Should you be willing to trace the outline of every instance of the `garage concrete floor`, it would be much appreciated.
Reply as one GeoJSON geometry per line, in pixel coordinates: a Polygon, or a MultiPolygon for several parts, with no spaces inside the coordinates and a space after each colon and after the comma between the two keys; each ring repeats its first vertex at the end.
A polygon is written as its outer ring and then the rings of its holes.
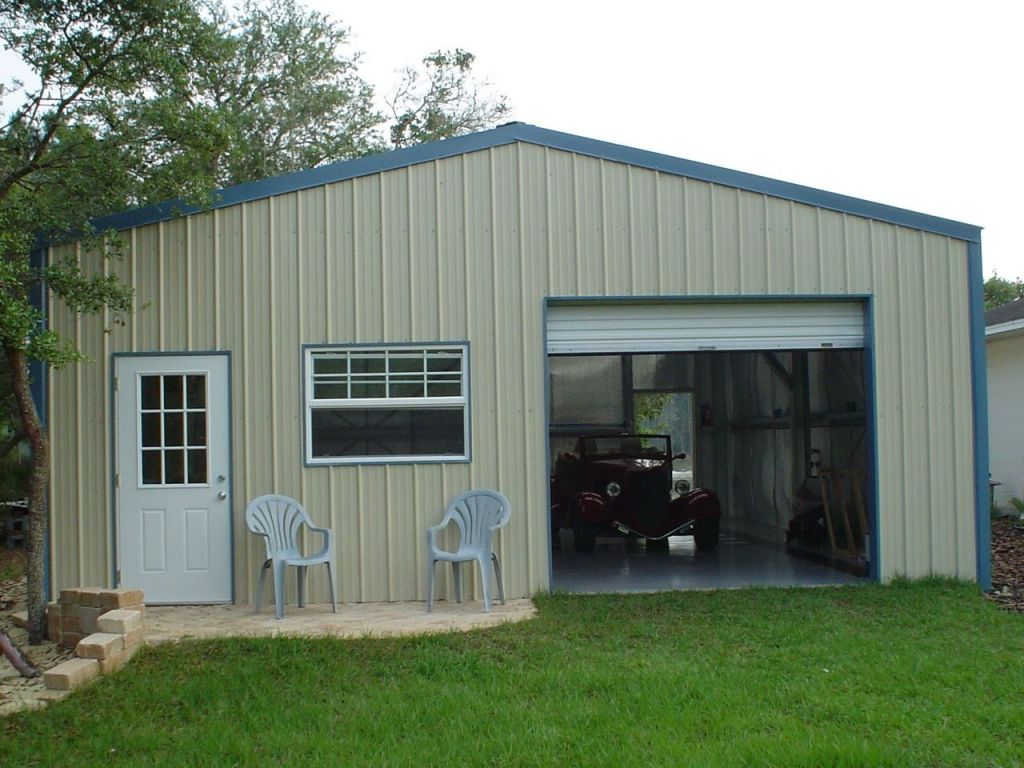
{"type": "Polygon", "coordinates": [[[691,536],[670,537],[669,551],[647,552],[641,542],[618,539],[599,539],[596,551],[587,555],[573,551],[571,533],[563,530],[561,539],[562,547],[553,551],[553,587],[558,590],[573,592],[645,592],[689,589],[734,588],[748,586],[803,586],[838,585],[862,582],[862,578],[790,555],[784,549],[723,535],[715,552],[697,552],[691,536]]]}

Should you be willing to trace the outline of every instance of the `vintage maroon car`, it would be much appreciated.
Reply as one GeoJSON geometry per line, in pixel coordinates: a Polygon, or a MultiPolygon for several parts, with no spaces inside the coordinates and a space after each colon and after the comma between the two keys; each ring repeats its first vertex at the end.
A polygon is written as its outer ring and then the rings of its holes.
{"type": "Polygon", "coordinates": [[[690,490],[686,481],[673,481],[672,462],[685,456],[671,454],[671,439],[668,435],[619,434],[578,437],[573,453],[560,453],[554,464],[552,480],[552,524],[555,535],[562,528],[573,529],[574,549],[583,552],[594,551],[596,536],[609,533],[647,539],[648,548],[666,548],[668,536],[693,534],[698,550],[712,550],[717,546],[721,513],[719,500],[712,491],[705,489],[690,490]]]}

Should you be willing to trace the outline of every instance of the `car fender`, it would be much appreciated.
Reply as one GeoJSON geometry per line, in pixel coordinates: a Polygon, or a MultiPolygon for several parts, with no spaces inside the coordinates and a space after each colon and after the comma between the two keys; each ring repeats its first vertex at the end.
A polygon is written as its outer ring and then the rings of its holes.
{"type": "Polygon", "coordinates": [[[673,517],[678,520],[690,517],[694,520],[707,519],[721,519],[721,507],[719,499],[715,493],[707,489],[699,488],[670,501],[669,506],[673,513],[673,517]]]}
{"type": "Polygon", "coordinates": [[[605,523],[608,519],[607,503],[599,494],[592,492],[581,492],[574,497],[573,512],[573,519],[595,524],[605,523]]]}

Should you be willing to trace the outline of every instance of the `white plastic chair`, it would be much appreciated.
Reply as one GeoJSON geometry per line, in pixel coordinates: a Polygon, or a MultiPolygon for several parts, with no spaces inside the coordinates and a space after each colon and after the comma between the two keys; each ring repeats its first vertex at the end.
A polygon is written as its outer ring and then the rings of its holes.
{"type": "Polygon", "coordinates": [[[256,613],[260,610],[264,579],[268,569],[273,564],[276,613],[276,619],[282,619],[284,613],[285,571],[288,566],[297,567],[298,593],[298,607],[305,607],[305,593],[306,567],[322,563],[327,566],[332,606],[337,613],[333,567],[334,550],[333,535],[331,529],[314,526],[305,508],[297,500],[281,495],[263,495],[251,501],[245,511],[246,524],[251,532],[264,537],[265,541],[267,558],[260,568],[256,598],[256,613]],[[313,555],[303,555],[298,545],[299,533],[304,524],[312,532],[323,534],[323,547],[313,555]]]}
{"type": "Polygon", "coordinates": [[[476,561],[480,567],[485,612],[490,612],[491,606],[489,579],[489,565],[493,563],[501,603],[505,605],[505,599],[499,559],[492,549],[492,537],[495,532],[508,524],[511,508],[507,498],[499,492],[488,490],[471,490],[458,495],[448,506],[440,524],[427,529],[426,536],[429,568],[428,573],[428,612],[432,610],[436,564],[440,561],[450,562],[452,566],[457,601],[461,603],[463,598],[461,570],[461,563],[476,561]],[[457,551],[451,552],[440,548],[437,543],[437,536],[454,520],[460,535],[457,551]]]}

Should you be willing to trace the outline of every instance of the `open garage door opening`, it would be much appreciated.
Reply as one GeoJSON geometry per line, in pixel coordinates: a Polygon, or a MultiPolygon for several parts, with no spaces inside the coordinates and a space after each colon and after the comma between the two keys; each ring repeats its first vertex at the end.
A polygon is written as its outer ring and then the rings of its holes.
{"type": "Polygon", "coordinates": [[[863,332],[863,307],[853,302],[825,306],[825,315],[839,323],[808,342],[810,303],[795,305],[802,321],[786,312],[793,304],[747,305],[753,314],[731,313],[737,305],[711,304],[713,317],[695,332],[691,304],[682,317],[643,305],[611,306],[615,318],[601,329],[607,307],[586,306],[548,315],[549,443],[552,480],[553,587],[573,591],[628,591],[765,585],[853,583],[872,574],[873,519],[869,451],[870,392],[863,332]],[[787,317],[803,338],[794,340],[784,327],[787,317]],[[661,337],[651,330],[652,316],[660,314],[661,337]],[[771,348],[727,348],[758,343],[753,333],[771,348]],[[759,311],[763,306],[774,319],[769,323],[759,311]]]}

